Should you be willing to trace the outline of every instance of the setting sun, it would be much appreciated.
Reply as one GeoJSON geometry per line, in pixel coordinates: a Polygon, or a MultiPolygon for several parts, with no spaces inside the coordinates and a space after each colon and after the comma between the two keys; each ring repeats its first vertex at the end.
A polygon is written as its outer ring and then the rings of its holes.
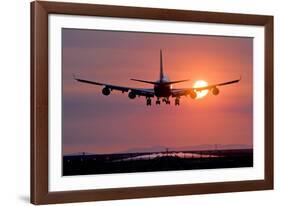
{"type": "MultiPolygon", "coordinates": [[[[198,80],[194,83],[193,88],[196,88],[208,86],[208,83],[206,81],[202,80],[198,80]]],[[[208,94],[208,90],[205,90],[201,91],[196,91],[197,96],[196,99],[198,99],[202,98],[208,94]]]]}

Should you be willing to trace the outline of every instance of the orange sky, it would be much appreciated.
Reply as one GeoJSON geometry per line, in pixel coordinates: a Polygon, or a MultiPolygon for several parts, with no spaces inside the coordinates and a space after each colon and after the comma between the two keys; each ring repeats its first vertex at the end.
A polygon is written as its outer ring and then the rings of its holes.
{"type": "Polygon", "coordinates": [[[210,36],[178,35],[125,32],[63,29],[63,153],[65,154],[78,152],[107,153],[122,152],[131,148],[142,147],[162,146],[173,148],[193,145],[212,144],[240,144],[252,146],[252,114],[253,105],[252,98],[253,43],[251,38],[241,38],[210,36]],[[146,107],[144,98],[129,99],[126,94],[116,91],[106,97],[101,94],[102,87],[84,84],[72,80],[72,73],[75,73],[78,77],[106,83],[132,87],[149,88],[151,85],[130,81],[130,77],[149,80],[157,80],[159,76],[159,49],[163,49],[164,71],[171,80],[190,79],[192,81],[173,85],[173,88],[191,87],[196,80],[204,80],[211,84],[236,79],[242,74],[242,79],[240,83],[222,87],[218,96],[209,95],[199,100],[193,100],[188,97],[181,98],[181,105],[177,108],[173,104],[156,106],[154,98],[152,107],[146,107]]]}

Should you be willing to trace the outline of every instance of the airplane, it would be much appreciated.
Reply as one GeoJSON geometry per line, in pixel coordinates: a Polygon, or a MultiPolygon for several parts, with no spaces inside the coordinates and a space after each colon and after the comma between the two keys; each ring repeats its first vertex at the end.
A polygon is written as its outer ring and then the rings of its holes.
{"type": "Polygon", "coordinates": [[[241,79],[241,75],[239,79],[226,82],[215,84],[210,85],[202,87],[192,88],[182,88],[176,89],[172,88],[172,85],[178,83],[189,81],[188,79],[183,80],[171,81],[169,79],[164,73],[162,55],[162,50],[160,50],[160,73],[159,80],[155,81],[151,81],[136,79],[130,79],[134,81],[155,85],[154,87],[149,89],[126,87],[97,82],[83,79],[77,78],[73,74],[73,78],[78,81],[83,83],[96,85],[103,86],[102,93],[103,95],[108,96],[114,90],[121,91],[122,93],[127,92],[130,99],[135,99],[138,95],[138,97],[142,96],[146,98],[146,105],[151,107],[152,102],[151,98],[157,97],[156,105],[160,105],[161,101],[169,105],[170,105],[170,97],[175,99],[175,104],[176,106],[180,105],[180,97],[189,95],[193,99],[197,99],[197,92],[204,91],[202,90],[207,90],[211,91],[213,95],[219,95],[220,91],[218,87],[235,83],[238,83],[241,79]]]}

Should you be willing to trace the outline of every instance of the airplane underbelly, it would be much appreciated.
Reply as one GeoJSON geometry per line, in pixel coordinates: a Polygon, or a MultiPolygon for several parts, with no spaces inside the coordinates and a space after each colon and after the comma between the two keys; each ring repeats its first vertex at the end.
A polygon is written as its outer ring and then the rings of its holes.
{"type": "Polygon", "coordinates": [[[155,95],[158,97],[167,97],[171,96],[171,91],[170,87],[155,87],[154,89],[155,91],[155,95]]]}

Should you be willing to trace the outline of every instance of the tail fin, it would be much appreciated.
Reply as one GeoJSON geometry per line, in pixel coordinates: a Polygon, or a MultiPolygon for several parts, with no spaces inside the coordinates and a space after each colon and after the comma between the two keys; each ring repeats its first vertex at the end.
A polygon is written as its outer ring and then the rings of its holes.
{"type": "Polygon", "coordinates": [[[163,63],[162,54],[162,50],[160,50],[160,80],[161,82],[164,76],[163,69],[163,63]]]}

